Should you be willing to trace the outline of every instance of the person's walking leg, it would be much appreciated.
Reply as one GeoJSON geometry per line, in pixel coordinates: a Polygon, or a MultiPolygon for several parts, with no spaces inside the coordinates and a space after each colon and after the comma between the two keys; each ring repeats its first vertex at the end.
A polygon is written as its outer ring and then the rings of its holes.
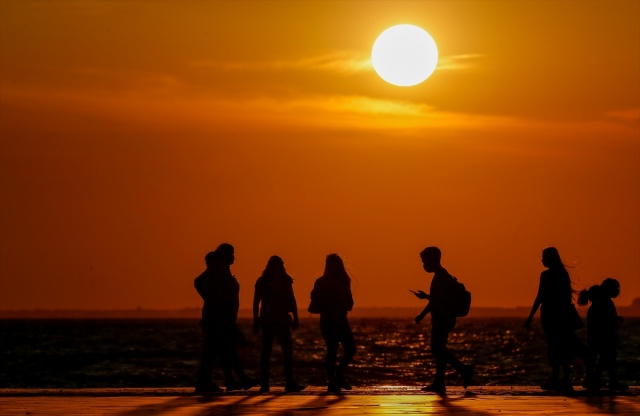
{"type": "Polygon", "coordinates": [[[447,327],[447,332],[443,356],[447,363],[453,367],[463,378],[463,385],[465,389],[471,384],[473,371],[473,366],[463,364],[458,358],[454,356],[451,352],[446,346],[448,343],[448,335],[455,327],[456,320],[453,318],[447,327]]]}
{"type": "Polygon", "coordinates": [[[289,393],[298,392],[303,390],[307,387],[299,384],[294,380],[293,371],[293,345],[290,326],[288,325],[282,325],[278,330],[277,335],[283,354],[283,361],[284,373],[286,382],[285,387],[285,391],[289,393]]]}
{"type": "Polygon", "coordinates": [[[203,349],[201,361],[198,369],[196,385],[196,392],[212,392],[221,391],[221,389],[212,383],[212,373],[215,361],[216,353],[216,341],[212,334],[205,332],[205,339],[203,345],[203,349]]]}
{"type": "Polygon", "coordinates": [[[340,387],[346,390],[351,390],[352,386],[346,381],[344,374],[349,364],[351,363],[356,352],[356,346],[354,337],[348,321],[346,321],[340,331],[340,343],[343,345],[344,351],[341,361],[336,373],[336,380],[340,387]]]}
{"type": "Polygon", "coordinates": [[[448,333],[446,326],[432,319],[432,325],[430,345],[432,354],[435,360],[436,368],[436,374],[433,383],[423,388],[422,391],[434,392],[440,395],[445,394],[445,386],[444,382],[446,366],[447,362],[445,353],[448,333]]]}
{"type": "Polygon", "coordinates": [[[431,344],[432,353],[436,362],[436,373],[433,384],[444,386],[444,382],[447,362],[447,353],[446,348],[448,333],[445,328],[440,327],[434,324],[432,329],[431,344]]]}
{"type": "Polygon", "coordinates": [[[277,337],[281,347],[283,355],[283,363],[285,379],[286,383],[288,384],[293,382],[293,349],[291,333],[289,327],[283,327],[278,329],[277,337]]]}
{"type": "Polygon", "coordinates": [[[270,363],[274,338],[275,334],[271,325],[266,324],[261,327],[262,335],[260,369],[261,367],[261,392],[268,392],[270,387],[269,384],[270,374],[270,363]]]}
{"type": "Polygon", "coordinates": [[[321,322],[321,328],[327,349],[327,353],[325,361],[325,365],[327,373],[328,383],[328,390],[331,392],[339,392],[340,388],[336,382],[336,359],[339,346],[339,340],[336,331],[335,323],[331,321],[321,322]]]}
{"type": "MultiPolygon", "coordinates": [[[[222,348],[223,362],[226,362],[227,369],[231,369],[240,377],[241,384],[235,383],[230,374],[227,377],[227,391],[231,391],[241,389],[247,390],[256,385],[257,384],[256,380],[250,379],[246,374],[240,363],[240,362],[237,350],[237,342],[236,337],[237,329],[235,326],[226,332],[222,342],[222,348]]],[[[228,372],[225,369],[225,374],[228,372]]]]}

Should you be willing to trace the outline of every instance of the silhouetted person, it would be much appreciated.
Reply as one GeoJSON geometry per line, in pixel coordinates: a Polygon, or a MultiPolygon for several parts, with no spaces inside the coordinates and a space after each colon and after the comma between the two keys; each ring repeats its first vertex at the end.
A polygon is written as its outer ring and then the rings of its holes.
{"type": "Polygon", "coordinates": [[[256,335],[262,332],[261,365],[261,385],[260,392],[267,393],[270,389],[269,381],[270,361],[273,342],[276,337],[283,351],[284,370],[286,383],[285,392],[300,392],[306,387],[295,382],[293,376],[293,347],[291,333],[291,329],[297,329],[299,325],[297,306],[292,286],[293,280],[287,273],[282,259],[278,256],[271,256],[262,274],[256,281],[253,304],[253,330],[256,335]]]}
{"type": "Polygon", "coordinates": [[[597,356],[597,364],[590,380],[585,383],[584,387],[590,389],[597,390],[602,387],[602,373],[606,370],[609,376],[609,389],[619,391],[623,391],[629,389],[626,384],[619,382],[617,377],[616,366],[618,339],[618,325],[623,319],[617,315],[616,308],[612,299],[618,296],[620,292],[620,285],[616,279],[606,278],[601,285],[593,285],[587,290],[582,290],[579,295],[578,303],[583,306],[591,302],[587,315],[587,344],[597,356]]]}
{"type": "Polygon", "coordinates": [[[470,385],[472,378],[473,366],[463,364],[446,349],[449,332],[456,326],[456,318],[448,306],[450,289],[455,280],[441,265],[441,250],[436,247],[426,247],[420,254],[424,270],[428,273],[434,273],[430,286],[430,293],[417,292],[416,296],[422,299],[429,299],[428,303],[421,313],[415,318],[415,323],[420,323],[427,314],[431,313],[431,350],[436,362],[436,373],[433,383],[423,388],[422,391],[434,392],[440,395],[446,394],[445,377],[446,365],[450,364],[463,378],[463,384],[465,389],[470,385]]]}
{"type": "Polygon", "coordinates": [[[327,347],[327,353],[325,362],[328,379],[328,392],[338,394],[342,389],[351,390],[352,386],[345,380],[345,372],[356,352],[356,346],[352,331],[347,316],[348,312],[352,310],[354,304],[350,284],[350,278],[341,259],[338,254],[328,254],[323,275],[316,280],[311,295],[311,301],[309,312],[320,313],[320,321],[321,331],[327,347]],[[343,345],[344,351],[340,363],[336,369],[336,361],[339,344],[343,345]]]}
{"type": "Polygon", "coordinates": [[[204,302],[202,313],[201,326],[205,335],[205,339],[202,358],[198,372],[196,387],[197,393],[220,392],[220,388],[211,382],[211,373],[217,356],[220,360],[225,374],[227,392],[243,388],[248,389],[254,386],[255,382],[246,375],[239,361],[237,350],[238,344],[245,341],[236,324],[239,305],[239,285],[229,268],[235,261],[233,245],[223,243],[214,252],[208,253],[205,257],[207,268],[202,274],[195,279],[194,285],[204,302]],[[237,383],[233,377],[233,370],[241,378],[241,384],[237,383]]]}
{"type": "Polygon", "coordinates": [[[583,355],[590,364],[591,358],[574,332],[582,324],[573,304],[573,293],[572,282],[556,248],[548,247],[542,251],[542,265],[548,269],[541,272],[538,291],[529,316],[525,322],[525,327],[529,330],[533,317],[540,306],[541,312],[541,323],[547,340],[548,350],[548,358],[551,369],[551,378],[540,385],[543,390],[572,391],[573,389],[570,374],[570,365],[574,357],[583,355]],[[563,380],[558,376],[561,367],[563,371],[563,380]]]}

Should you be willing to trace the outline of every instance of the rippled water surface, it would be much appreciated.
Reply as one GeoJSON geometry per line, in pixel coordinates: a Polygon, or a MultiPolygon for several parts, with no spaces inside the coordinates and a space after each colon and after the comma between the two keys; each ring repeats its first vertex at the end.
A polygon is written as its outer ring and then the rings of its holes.
{"type": "MultiPolygon", "coordinates": [[[[192,386],[200,356],[202,337],[196,320],[10,320],[0,321],[0,387],[121,387],[192,386]]],[[[523,329],[521,318],[463,318],[449,336],[449,347],[462,361],[476,365],[476,385],[537,385],[547,377],[546,345],[539,323],[530,331],[523,329]]],[[[418,385],[428,383],[433,377],[434,367],[429,348],[429,320],[418,326],[410,319],[388,319],[356,318],[350,319],[358,347],[356,358],[348,375],[355,385],[418,385]]],[[[317,319],[302,319],[300,328],[294,332],[294,354],[296,377],[300,383],[319,385],[325,384],[323,359],[325,350],[317,319]]],[[[640,319],[628,319],[621,325],[618,367],[621,380],[633,385],[640,385],[640,319]]],[[[240,319],[241,329],[254,346],[243,354],[243,363],[249,375],[258,376],[259,338],[251,333],[251,320],[240,319]]],[[[276,344],[272,360],[272,384],[282,383],[281,352],[276,344]]],[[[584,369],[577,364],[574,368],[574,381],[580,383],[584,369]]],[[[452,371],[447,377],[447,383],[454,385],[462,382],[452,371]]],[[[214,375],[222,385],[221,371],[216,371],[214,375]]],[[[580,338],[585,339],[585,333],[579,332],[580,338]]]]}

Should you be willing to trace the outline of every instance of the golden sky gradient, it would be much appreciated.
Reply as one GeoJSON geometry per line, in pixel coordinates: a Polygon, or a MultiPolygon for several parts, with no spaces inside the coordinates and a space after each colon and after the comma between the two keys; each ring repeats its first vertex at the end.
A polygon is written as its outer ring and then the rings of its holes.
{"type": "Polygon", "coordinates": [[[542,248],[556,245],[570,269],[576,290],[615,276],[621,283],[620,306],[640,295],[640,2],[636,1],[339,1],[4,1],[0,4],[0,309],[61,308],[178,308],[202,305],[191,283],[204,268],[204,255],[224,241],[236,246],[236,263],[232,269],[241,284],[241,307],[250,307],[254,283],[271,255],[280,255],[293,278],[299,305],[306,308],[313,282],[322,272],[326,253],[340,252],[353,276],[355,306],[422,306],[407,289],[427,289],[431,277],[422,271],[418,253],[429,244],[443,250],[443,265],[472,291],[475,306],[529,306],[536,294],[542,248]],[[368,57],[374,41],[384,29],[404,22],[427,29],[438,45],[440,61],[433,75],[422,84],[404,88],[387,84],[375,74],[368,57]]]}

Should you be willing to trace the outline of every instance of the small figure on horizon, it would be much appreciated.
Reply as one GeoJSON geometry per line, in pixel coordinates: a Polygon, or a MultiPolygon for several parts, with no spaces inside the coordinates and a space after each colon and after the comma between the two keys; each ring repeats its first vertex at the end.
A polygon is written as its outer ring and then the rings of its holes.
{"type": "Polygon", "coordinates": [[[205,256],[206,270],[195,279],[194,285],[204,302],[200,324],[205,336],[202,358],[198,371],[195,393],[205,393],[222,392],[221,388],[211,382],[212,372],[216,357],[220,360],[226,378],[226,392],[241,389],[247,390],[256,385],[256,381],[246,375],[240,363],[237,350],[238,345],[247,342],[236,324],[239,306],[239,285],[235,277],[231,274],[230,267],[235,261],[233,246],[224,242],[214,251],[209,253],[205,256]],[[240,384],[233,379],[233,370],[240,378],[240,384]]]}
{"type": "Polygon", "coordinates": [[[345,378],[345,372],[356,352],[356,346],[353,334],[347,317],[348,312],[352,310],[354,303],[351,290],[351,280],[339,255],[334,253],[327,256],[323,275],[315,281],[314,287],[311,293],[311,301],[308,311],[312,313],[319,313],[321,331],[327,347],[327,353],[325,362],[328,379],[328,393],[340,394],[342,389],[351,391],[352,387],[345,378]],[[339,344],[343,346],[344,352],[339,365],[336,370],[336,361],[339,344]]]}
{"type": "Polygon", "coordinates": [[[262,332],[261,365],[261,393],[269,392],[270,388],[269,381],[270,361],[274,339],[277,338],[282,349],[285,378],[285,392],[300,392],[307,387],[295,382],[293,376],[293,346],[291,334],[291,329],[296,330],[299,325],[297,305],[292,285],[294,280],[287,273],[282,259],[278,256],[271,256],[262,274],[256,281],[253,302],[253,330],[256,335],[262,332]]]}
{"type": "Polygon", "coordinates": [[[422,388],[422,391],[435,393],[442,396],[446,394],[445,379],[446,364],[450,364],[463,377],[463,385],[465,389],[472,383],[473,366],[464,364],[446,349],[449,334],[456,324],[456,317],[449,306],[449,300],[450,289],[455,280],[441,264],[441,250],[436,247],[426,247],[420,254],[424,270],[428,273],[434,273],[430,286],[430,293],[426,295],[423,291],[413,292],[419,299],[429,299],[428,303],[421,313],[415,319],[415,323],[420,323],[431,312],[431,337],[430,344],[432,353],[436,361],[436,371],[435,378],[432,384],[422,388]]]}
{"type": "Polygon", "coordinates": [[[541,311],[540,319],[547,342],[548,348],[548,358],[551,369],[551,377],[540,385],[543,390],[566,391],[573,391],[573,387],[570,373],[570,366],[576,356],[585,358],[588,369],[592,360],[592,354],[588,349],[579,339],[575,333],[583,324],[573,304],[573,294],[577,292],[572,287],[572,282],[558,251],[555,247],[546,247],[542,253],[542,264],[546,269],[540,275],[538,292],[529,315],[525,322],[525,328],[529,329],[533,318],[539,307],[541,311]],[[561,367],[563,371],[563,380],[558,376],[561,367]]]}
{"type": "Polygon", "coordinates": [[[587,344],[595,354],[597,361],[592,378],[583,386],[588,389],[597,390],[602,387],[602,374],[606,370],[609,377],[609,389],[615,391],[624,391],[628,389],[628,385],[620,382],[617,377],[616,366],[618,339],[618,326],[622,321],[622,317],[618,316],[616,308],[612,299],[617,297],[620,292],[620,284],[616,279],[606,278],[601,285],[595,285],[579,292],[578,303],[583,306],[591,302],[587,315],[587,344]]]}

